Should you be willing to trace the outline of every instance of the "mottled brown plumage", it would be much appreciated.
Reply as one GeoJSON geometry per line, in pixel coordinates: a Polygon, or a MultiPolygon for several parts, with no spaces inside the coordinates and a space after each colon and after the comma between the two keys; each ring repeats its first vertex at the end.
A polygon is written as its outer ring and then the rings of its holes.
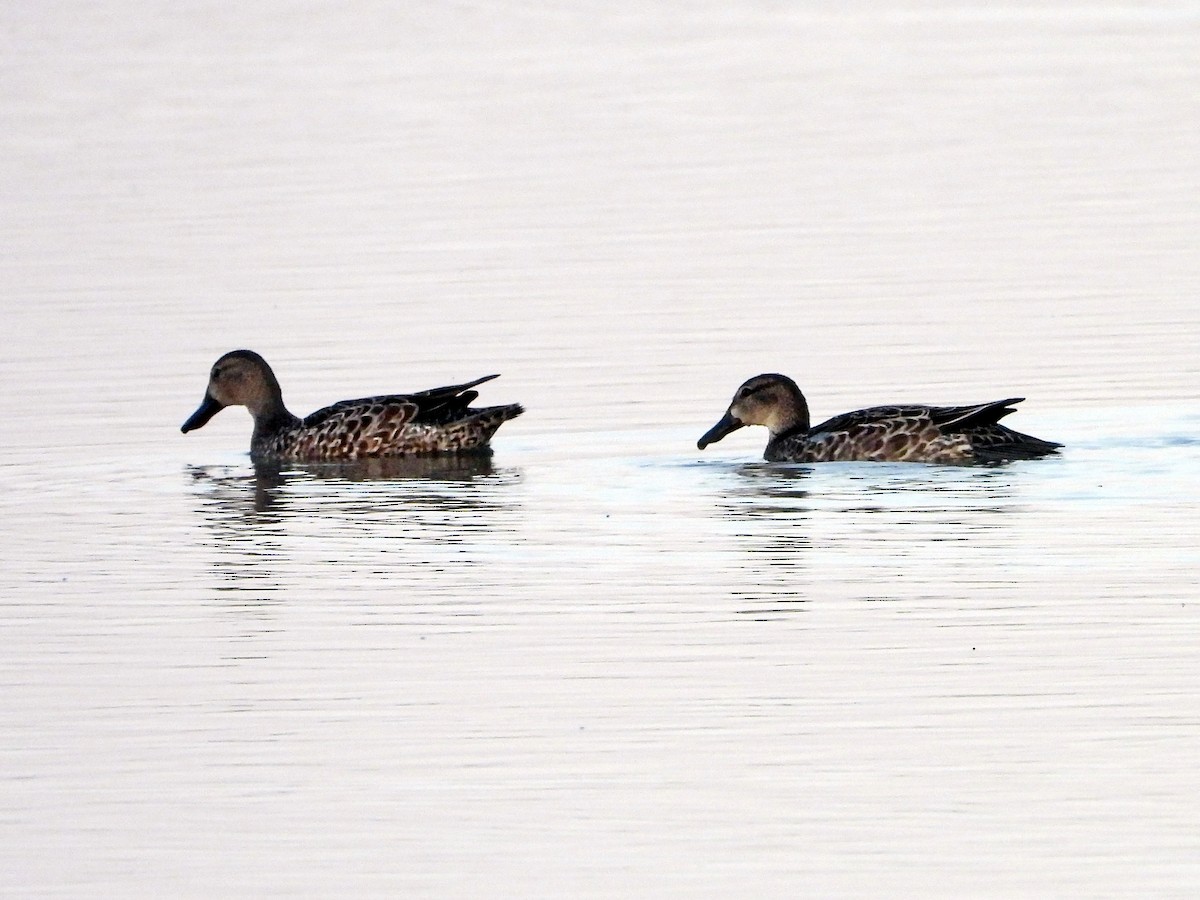
{"type": "Polygon", "coordinates": [[[386,395],[338,402],[301,419],[286,410],[278,381],[264,358],[249,350],[236,350],[224,355],[213,365],[204,401],[182,427],[184,433],[201,427],[225,406],[246,405],[255,421],[250,453],[255,459],[342,460],[422,454],[488,451],[492,435],[502,423],[523,413],[520,404],[474,409],[468,408],[479,392],[469,389],[499,376],[493,374],[470,382],[411,394],[386,395]]]}
{"type": "Polygon", "coordinates": [[[943,407],[920,405],[900,405],[869,408],[840,415],[811,428],[807,401],[793,380],[778,374],[763,374],[750,379],[739,388],[723,418],[697,442],[701,450],[745,425],[763,425],[771,432],[763,458],[781,462],[870,461],[967,464],[1037,458],[1056,452],[1063,445],[1026,435],[999,424],[999,419],[1015,411],[1010,407],[1023,397],[969,406],[943,407]]]}

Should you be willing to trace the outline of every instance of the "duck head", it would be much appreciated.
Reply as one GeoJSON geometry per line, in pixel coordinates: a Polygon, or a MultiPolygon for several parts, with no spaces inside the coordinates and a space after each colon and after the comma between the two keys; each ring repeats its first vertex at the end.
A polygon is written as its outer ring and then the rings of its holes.
{"type": "Polygon", "coordinates": [[[734,431],[748,425],[761,425],[767,427],[773,437],[794,430],[807,430],[809,426],[809,414],[806,400],[794,381],[780,374],[762,374],[749,379],[738,388],[726,413],[697,443],[699,450],[718,441],[734,431]]]}
{"type": "Polygon", "coordinates": [[[212,367],[206,393],[199,407],[180,428],[183,433],[200,428],[226,406],[246,406],[257,421],[283,408],[280,386],[272,370],[262,357],[250,350],[236,350],[222,356],[212,367]]]}

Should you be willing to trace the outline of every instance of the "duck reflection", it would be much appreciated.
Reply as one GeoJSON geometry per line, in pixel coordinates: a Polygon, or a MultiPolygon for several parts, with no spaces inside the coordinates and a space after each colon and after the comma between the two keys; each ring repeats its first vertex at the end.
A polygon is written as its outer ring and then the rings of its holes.
{"type": "Polygon", "coordinates": [[[852,513],[872,513],[893,517],[911,515],[932,516],[969,530],[991,523],[979,521],[978,516],[1013,512],[1014,478],[1002,467],[945,467],[848,463],[817,466],[753,463],[740,465],[734,471],[737,481],[719,502],[725,515],[736,518],[787,518],[819,512],[852,513]]]}
{"type": "Polygon", "coordinates": [[[890,466],[843,464],[816,466],[751,463],[731,468],[727,486],[716,502],[721,516],[736,525],[733,536],[740,548],[751,587],[740,587],[732,593],[748,602],[742,613],[762,618],[802,610],[817,589],[866,600],[899,600],[909,592],[938,590],[931,582],[961,577],[964,571],[977,578],[979,565],[1002,565],[1003,527],[1020,509],[1012,471],[997,467],[981,468],[890,466]]]}
{"type": "MultiPolygon", "coordinates": [[[[240,467],[231,473],[229,467],[190,467],[193,480],[209,484],[214,499],[242,511],[252,507],[254,512],[286,514],[286,510],[272,510],[278,504],[286,504],[295,496],[294,489],[304,485],[322,484],[333,487],[339,482],[365,484],[373,482],[407,482],[406,490],[390,492],[407,503],[441,505],[451,508],[468,508],[480,498],[474,493],[444,489],[446,483],[470,484],[477,479],[485,479],[496,476],[490,455],[464,454],[453,456],[420,456],[386,459],[370,459],[336,462],[302,463],[265,460],[252,462],[252,475],[240,467]]],[[[504,472],[497,480],[512,480],[512,472],[504,472]]],[[[340,499],[354,505],[354,496],[350,495],[340,499]]],[[[261,521],[269,521],[271,516],[264,516],[261,521]]]]}
{"type": "Polygon", "coordinates": [[[809,512],[809,485],[813,467],[805,465],[787,465],[763,463],[749,463],[738,466],[734,471],[738,481],[733,491],[724,498],[723,507],[727,516],[736,517],[790,518],[809,512]]]}
{"type": "Polygon", "coordinates": [[[242,592],[239,601],[259,606],[304,591],[332,594],[358,590],[361,584],[378,584],[384,571],[411,578],[413,572],[440,571],[473,566],[497,544],[509,543],[519,505],[511,488],[523,479],[520,470],[495,469],[486,455],[326,463],[262,462],[231,466],[192,466],[187,470],[195,489],[196,513],[208,533],[217,590],[242,592]]]}
{"type": "Polygon", "coordinates": [[[812,547],[809,523],[812,511],[808,484],[812,466],[749,463],[735,467],[732,488],[721,497],[718,506],[722,516],[738,525],[733,535],[745,558],[744,568],[753,575],[751,579],[734,587],[730,594],[742,604],[737,613],[760,620],[778,618],[800,612],[809,601],[806,585],[805,564],[812,547]]]}

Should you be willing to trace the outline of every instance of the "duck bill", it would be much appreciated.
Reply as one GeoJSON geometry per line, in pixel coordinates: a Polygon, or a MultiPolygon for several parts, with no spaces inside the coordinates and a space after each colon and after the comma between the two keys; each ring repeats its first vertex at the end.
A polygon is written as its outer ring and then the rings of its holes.
{"type": "Polygon", "coordinates": [[[697,444],[698,448],[702,450],[708,445],[719,441],[729,434],[743,427],[744,423],[727,411],[724,416],[706,433],[700,438],[697,444]]]}
{"type": "Polygon", "coordinates": [[[206,394],[200,406],[182,426],[181,431],[185,433],[202,427],[225,406],[210,395],[206,394]]]}

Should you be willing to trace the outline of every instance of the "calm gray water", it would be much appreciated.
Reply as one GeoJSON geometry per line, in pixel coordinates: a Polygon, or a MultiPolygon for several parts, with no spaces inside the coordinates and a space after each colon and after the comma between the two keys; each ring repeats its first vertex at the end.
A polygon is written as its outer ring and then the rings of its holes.
{"type": "Polygon", "coordinates": [[[0,260],[5,351],[0,358],[0,893],[9,896],[1194,896],[1200,885],[1200,516],[1200,365],[1200,13],[1190,4],[797,3],[439,4],[123,3],[10,4],[0,12],[0,260]],[[529,413],[501,428],[490,463],[399,467],[253,467],[243,410],[180,436],[217,355],[243,345],[266,355],[299,414],[341,398],[424,388],[500,371],[483,400],[526,403],[529,413]],[[987,469],[881,465],[771,466],[759,461],[766,434],[745,429],[701,454],[694,447],[743,378],[784,371],[805,387],[816,418],[885,401],[961,403],[1026,395],[1014,426],[1069,445],[1059,458],[987,469]]]}

